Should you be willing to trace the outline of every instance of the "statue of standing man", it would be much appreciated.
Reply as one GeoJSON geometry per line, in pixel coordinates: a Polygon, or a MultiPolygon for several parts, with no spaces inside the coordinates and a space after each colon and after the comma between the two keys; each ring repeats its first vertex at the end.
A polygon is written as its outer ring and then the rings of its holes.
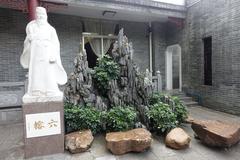
{"type": "Polygon", "coordinates": [[[24,42],[24,48],[20,60],[21,65],[25,68],[29,68],[28,77],[28,86],[27,93],[24,95],[23,100],[24,103],[40,102],[63,100],[63,93],[59,90],[58,85],[64,85],[67,81],[67,75],[61,63],[60,54],[60,45],[56,31],[47,21],[47,16],[46,9],[42,7],[36,7],[36,19],[28,23],[26,29],[26,38],[24,42]]]}

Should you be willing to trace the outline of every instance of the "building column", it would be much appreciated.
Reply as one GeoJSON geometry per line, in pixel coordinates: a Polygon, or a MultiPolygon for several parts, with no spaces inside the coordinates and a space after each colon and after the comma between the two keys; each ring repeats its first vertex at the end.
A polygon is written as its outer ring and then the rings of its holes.
{"type": "Polygon", "coordinates": [[[28,10],[29,21],[31,21],[35,19],[36,19],[36,8],[39,4],[39,0],[27,0],[28,10]]]}

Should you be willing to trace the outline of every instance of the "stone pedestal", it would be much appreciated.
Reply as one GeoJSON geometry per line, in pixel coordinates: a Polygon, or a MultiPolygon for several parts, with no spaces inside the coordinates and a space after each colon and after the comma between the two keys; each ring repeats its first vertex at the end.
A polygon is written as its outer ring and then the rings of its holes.
{"type": "Polygon", "coordinates": [[[25,158],[28,158],[36,156],[40,156],[58,153],[64,153],[64,115],[63,102],[45,102],[31,103],[23,104],[22,109],[23,107],[24,129],[24,136],[25,146],[24,150],[25,154],[25,158]]]}

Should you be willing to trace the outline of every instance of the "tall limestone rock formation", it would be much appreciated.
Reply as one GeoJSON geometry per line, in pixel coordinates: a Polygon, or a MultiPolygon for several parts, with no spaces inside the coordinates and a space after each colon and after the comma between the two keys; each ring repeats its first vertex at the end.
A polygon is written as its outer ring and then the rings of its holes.
{"type": "Polygon", "coordinates": [[[65,96],[67,101],[75,104],[92,105],[101,110],[106,110],[114,106],[119,106],[130,105],[135,107],[140,113],[140,118],[145,124],[147,120],[144,120],[144,115],[147,109],[148,101],[148,97],[153,91],[151,76],[147,70],[145,76],[140,73],[138,67],[134,63],[132,58],[133,56],[133,47],[131,42],[129,43],[127,38],[124,34],[122,29],[121,29],[118,36],[118,40],[114,43],[112,52],[110,56],[112,57],[115,62],[119,65],[120,69],[120,74],[118,78],[109,82],[109,86],[107,92],[107,96],[102,96],[97,90],[96,84],[93,78],[94,71],[88,67],[87,57],[85,52],[81,53],[79,57],[76,58],[74,62],[75,68],[73,73],[69,77],[68,82],[66,86],[65,92],[65,96]]]}

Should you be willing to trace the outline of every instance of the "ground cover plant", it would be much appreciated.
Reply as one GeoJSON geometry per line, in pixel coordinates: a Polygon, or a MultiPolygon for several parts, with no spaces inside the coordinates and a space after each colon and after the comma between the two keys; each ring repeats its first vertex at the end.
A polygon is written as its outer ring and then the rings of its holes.
{"type": "Polygon", "coordinates": [[[102,114],[100,111],[93,107],[87,106],[74,105],[70,103],[65,103],[64,110],[65,123],[66,127],[69,131],[75,131],[89,129],[94,133],[92,134],[100,133],[102,130],[102,114]]]}
{"type": "Polygon", "coordinates": [[[117,106],[119,107],[114,107],[107,112],[106,115],[106,130],[109,131],[124,131],[128,130],[133,129],[137,119],[137,114],[136,110],[132,107],[126,106],[117,106]]]}
{"type": "Polygon", "coordinates": [[[102,111],[102,112],[92,107],[75,105],[69,103],[65,103],[65,117],[66,127],[71,131],[76,131],[81,130],[90,129],[94,134],[107,131],[107,132],[116,131],[125,131],[131,129],[133,129],[137,119],[137,114],[136,110],[132,107],[126,106],[120,106],[114,107],[108,111],[102,111]]]}
{"type": "Polygon", "coordinates": [[[176,115],[172,111],[169,105],[162,102],[158,102],[158,103],[152,105],[147,113],[147,116],[149,120],[150,125],[152,129],[153,130],[162,133],[167,132],[173,128],[175,128],[177,125],[177,120],[176,115]]]}

